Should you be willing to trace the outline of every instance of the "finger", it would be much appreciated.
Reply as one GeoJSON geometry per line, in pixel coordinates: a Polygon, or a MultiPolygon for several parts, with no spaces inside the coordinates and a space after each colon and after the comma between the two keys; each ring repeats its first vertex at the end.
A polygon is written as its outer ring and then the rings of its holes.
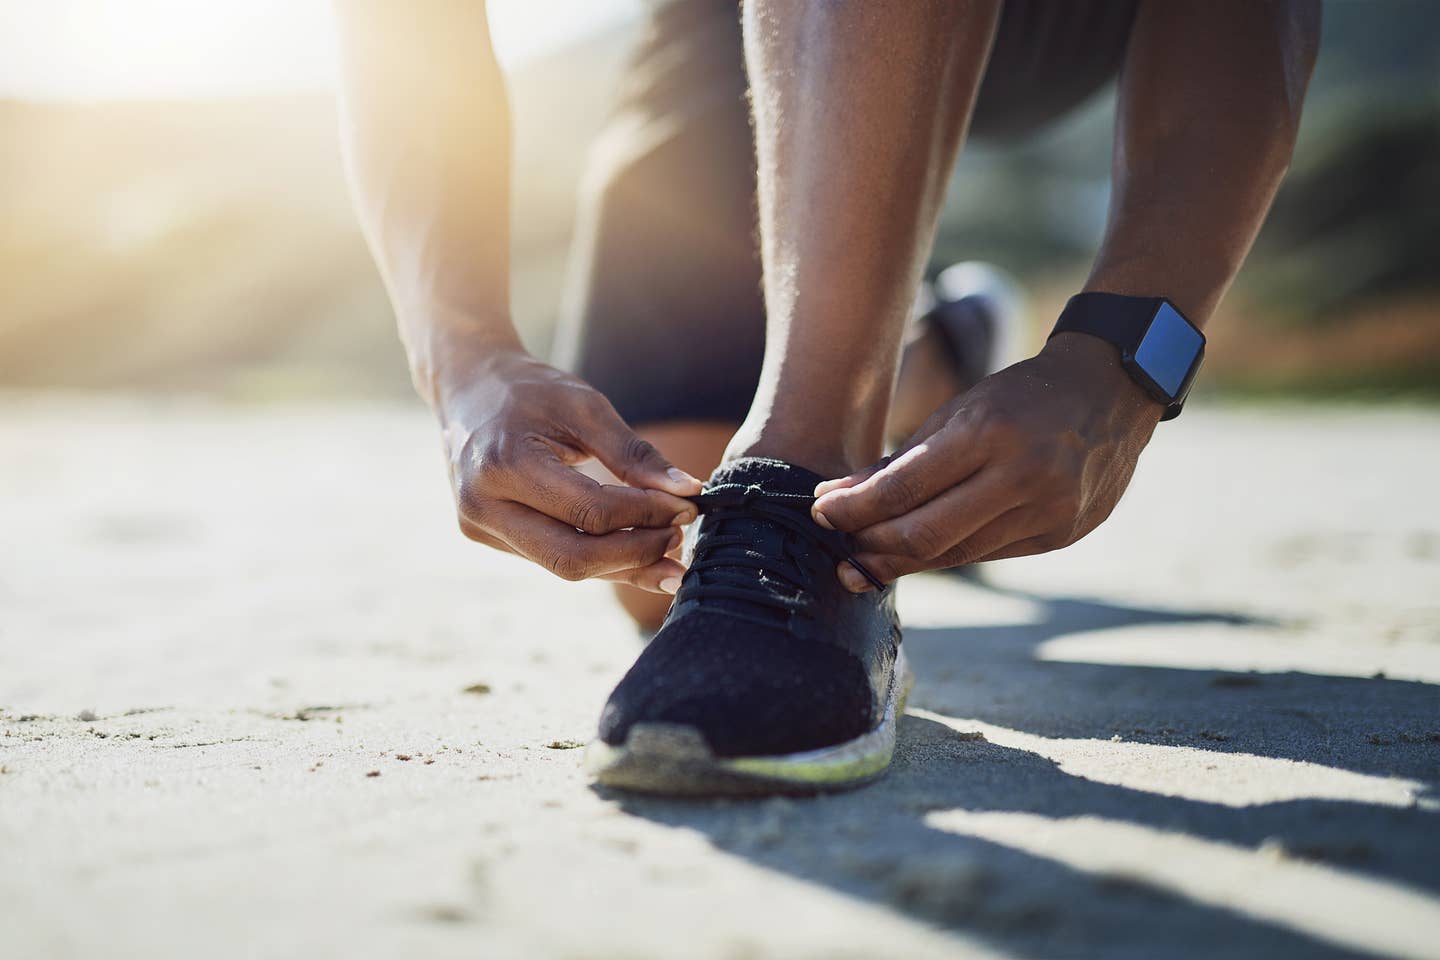
{"type": "Polygon", "coordinates": [[[963,482],[983,465],[983,453],[970,432],[958,429],[941,436],[933,436],[908,450],[856,485],[831,491],[816,501],[811,514],[821,526],[853,532],[910,512],[946,490],[963,482]]]}
{"type": "Polygon", "coordinates": [[[683,529],[682,532],[682,538],[679,542],[672,541],[674,544],[673,548],[667,551],[666,556],[671,559],[684,564],[683,556],[684,548],[683,529]]]}
{"type": "MultiPolygon", "coordinates": [[[[950,418],[950,412],[943,408],[929,416],[919,429],[894,451],[870,466],[846,477],[824,481],[816,486],[813,496],[819,498],[833,490],[849,488],[861,483],[942,429],[950,418]]],[[[816,517],[818,523],[823,518],[816,517]]]]}
{"type": "MultiPolygon", "coordinates": [[[[1012,544],[1037,535],[1036,524],[1031,521],[1032,513],[1028,507],[1016,507],[997,517],[968,538],[937,557],[925,560],[891,554],[860,553],[854,558],[881,581],[887,584],[902,576],[926,570],[943,569],[973,563],[1012,544]]],[[[866,592],[875,588],[847,562],[837,566],[837,575],[846,589],[856,593],[866,592]]]]}
{"type": "Polygon", "coordinates": [[[997,469],[981,469],[966,481],[945,491],[930,501],[903,515],[857,531],[853,536],[855,545],[863,552],[875,554],[891,554],[923,561],[935,558],[976,533],[996,518],[1018,505],[1021,499],[1013,484],[997,469]]]}
{"type": "Polygon", "coordinates": [[[490,535],[480,526],[461,514],[459,518],[459,524],[462,534],[468,539],[486,546],[508,553],[513,553],[509,546],[502,541],[490,535]]]}
{"type": "Polygon", "coordinates": [[[872,476],[891,461],[893,457],[886,457],[868,467],[844,477],[823,481],[814,488],[813,495],[818,499],[833,490],[849,488],[858,484],[872,476]]]}
{"type": "Polygon", "coordinates": [[[588,535],[519,503],[503,502],[494,505],[490,512],[491,520],[486,532],[508,544],[513,551],[545,568],[563,579],[574,581],[598,577],[659,562],[681,537],[681,531],[671,528],[622,530],[601,535],[588,535]]]}
{"type": "Polygon", "coordinates": [[[565,464],[558,455],[551,451],[541,455],[534,469],[512,474],[516,481],[505,485],[502,490],[514,500],[587,533],[598,535],[634,527],[655,528],[683,525],[695,519],[698,511],[692,502],[658,490],[648,490],[614,484],[603,484],[565,464]]]}
{"type": "Polygon", "coordinates": [[[1047,535],[1041,535],[1019,540],[979,558],[975,563],[1037,555],[1050,552],[1063,546],[1063,542],[1047,535]]]}
{"type": "Polygon", "coordinates": [[[672,559],[666,559],[644,567],[626,570],[606,575],[602,578],[608,581],[628,584],[649,592],[668,595],[674,595],[678,590],[684,574],[684,567],[672,559]]]}
{"type": "Polygon", "coordinates": [[[698,494],[702,487],[701,482],[673,465],[650,443],[636,435],[607,401],[597,415],[596,420],[580,439],[590,453],[619,478],[632,486],[661,490],[680,497],[698,494]]]}

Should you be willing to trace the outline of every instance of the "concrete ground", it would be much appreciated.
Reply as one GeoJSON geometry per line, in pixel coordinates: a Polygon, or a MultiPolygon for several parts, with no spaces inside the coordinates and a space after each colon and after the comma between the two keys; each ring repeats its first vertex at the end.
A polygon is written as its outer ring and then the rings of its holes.
{"type": "Polygon", "coordinates": [[[1086,542],[1057,555],[996,565],[987,589],[939,576],[903,584],[906,642],[920,677],[891,776],[855,794],[728,804],[632,799],[590,788],[578,765],[603,699],[639,647],[601,585],[568,585],[462,540],[452,523],[438,446],[425,416],[410,409],[237,409],[193,403],[8,397],[0,410],[0,955],[7,957],[1052,957],[1440,956],[1440,412],[1195,409],[1161,429],[1116,517],[1086,542]]]}

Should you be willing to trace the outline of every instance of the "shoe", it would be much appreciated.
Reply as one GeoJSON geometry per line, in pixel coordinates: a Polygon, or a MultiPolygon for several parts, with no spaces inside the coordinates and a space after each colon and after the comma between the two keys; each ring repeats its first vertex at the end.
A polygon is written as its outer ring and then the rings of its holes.
{"type": "Polygon", "coordinates": [[[720,467],[696,500],[701,516],[688,570],[665,622],[608,699],[585,766],[603,785],[648,793],[721,795],[816,792],[854,787],[884,775],[893,754],[897,726],[911,682],[894,605],[894,591],[854,564],[878,589],[862,594],[849,593],[835,575],[836,563],[852,560],[844,534],[823,529],[810,518],[814,487],[824,478],[786,462],[746,457],[720,467]]]}
{"type": "Polygon", "coordinates": [[[971,261],[953,264],[937,276],[928,296],[921,299],[915,322],[921,326],[931,326],[941,332],[963,390],[1019,359],[1022,320],[1024,309],[1023,298],[1016,283],[1005,273],[985,263],[971,261]]]}

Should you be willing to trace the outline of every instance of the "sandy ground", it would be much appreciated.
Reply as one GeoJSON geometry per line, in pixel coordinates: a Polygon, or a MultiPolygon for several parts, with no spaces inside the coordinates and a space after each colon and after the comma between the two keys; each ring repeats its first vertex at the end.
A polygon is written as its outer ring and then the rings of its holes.
{"type": "Polygon", "coordinates": [[[0,411],[0,945],[4,957],[441,957],[1440,956],[1440,412],[1195,411],[1161,430],[1125,503],[1107,527],[1069,552],[994,567],[989,589],[935,576],[902,585],[908,644],[920,677],[891,776],[847,796],[735,804],[635,800],[591,789],[578,764],[603,698],[639,648],[599,585],[570,586],[463,541],[452,526],[436,443],[424,416],[412,410],[243,410],[193,404],[6,397],[0,411]]]}

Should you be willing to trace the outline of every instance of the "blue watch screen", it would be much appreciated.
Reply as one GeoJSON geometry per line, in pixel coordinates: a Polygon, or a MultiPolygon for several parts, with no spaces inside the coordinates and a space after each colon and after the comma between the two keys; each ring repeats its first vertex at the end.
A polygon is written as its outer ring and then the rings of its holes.
{"type": "Polygon", "coordinates": [[[1134,355],[1135,363],[1147,373],[1163,391],[1173,398],[1177,395],[1203,347],[1204,337],[1167,302],[1159,308],[1134,355]]]}

